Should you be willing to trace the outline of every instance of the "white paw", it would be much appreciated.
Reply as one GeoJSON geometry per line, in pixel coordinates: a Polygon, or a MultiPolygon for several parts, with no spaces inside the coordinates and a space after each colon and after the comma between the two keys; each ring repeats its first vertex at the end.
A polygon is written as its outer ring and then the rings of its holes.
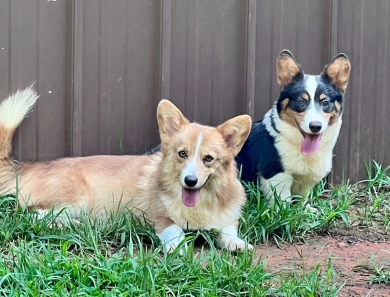
{"type": "MultiPolygon", "coordinates": [[[[164,229],[161,233],[157,234],[157,235],[160,239],[167,253],[172,253],[180,244],[184,239],[184,233],[182,229],[177,225],[174,224],[164,229]]],[[[183,254],[183,249],[186,250],[188,245],[184,244],[181,248],[180,254],[183,254]]]]}
{"type": "Polygon", "coordinates": [[[174,251],[177,247],[176,245],[169,244],[165,244],[164,247],[165,251],[169,254],[173,253],[174,251]]]}
{"type": "Polygon", "coordinates": [[[237,239],[233,239],[226,244],[225,246],[228,250],[233,251],[244,251],[246,247],[248,251],[252,251],[253,249],[253,245],[250,244],[239,238],[235,238],[237,239]]]}
{"type": "Polygon", "coordinates": [[[318,211],[317,209],[313,207],[309,204],[309,203],[305,205],[305,211],[313,213],[317,213],[318,211]]]}
{"type": "Polygon", "coordinates": [[[58,216],[54,221],[55,225],[56,223],[57,228],[60,228],[67,227],[73,224],[73,225],[77,225],[80,224],[80,221],[76,219],[65,217],[67,216],[58,216]]]}
{"type": "MultiPolygon", "coordinates": [[[[169,243],[167,244],[165,244],[164,247],[165,251],[169,254],[172,254],[178,247],[178,245],[173,244],[169,243]]],[[[180,248],[179,254],[182,255],[183,255],[186,250],[187,252],[187,244],[183,244],[180,248]]]]}

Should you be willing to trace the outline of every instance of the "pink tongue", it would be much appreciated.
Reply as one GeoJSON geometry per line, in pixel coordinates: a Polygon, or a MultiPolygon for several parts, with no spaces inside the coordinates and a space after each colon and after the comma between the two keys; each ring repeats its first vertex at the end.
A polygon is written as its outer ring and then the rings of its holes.
{"type": "Polygon", "coordinates": [[[197,203],[199,196],[199,189],[193,189],[183,188],[182,193],[182,203],[188,207],[192,207],[197,203]]]}
{"type": "Polygon", "coordinates": [[[318,149],[320,145],[321,134],[305,134],[305,136],[303,141],[301,144],[301,150],[303,154],[303,155],[307,156],[312,154],[316,152],[318,149]]]}

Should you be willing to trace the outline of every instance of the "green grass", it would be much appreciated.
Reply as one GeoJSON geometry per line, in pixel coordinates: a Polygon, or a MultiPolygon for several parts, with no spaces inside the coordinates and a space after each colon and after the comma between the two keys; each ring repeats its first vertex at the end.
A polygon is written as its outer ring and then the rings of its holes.
{"type": "Polygon", "coordinates": [[[279,197],[275,197],[275,205],[270,208],[265,198],[264,200],[260,189],[252,185],[246,185],[249,201],[252,201],[246,205],[241,225],[241,232],[247,237],[249,241],[260,243],[264,243],[271,239],[277,243],[280,241],[292,241],[296,239],[303,239],[306,234],[314,232],[321,233],[325,232],[336,222],[342,221],[348,227],[350,223],[348,216],[348,208],[354,202],[354,197],[350,193],[350,186],[345,185],[329,190],[324,189],[325,184],[322,183],[313,189],[308,198],[308,203],[316,207],[317,211],[305,211],[306,201],[301,197],[297,197],[290,203],[282,202],[279,197]]]}
{"type": "Polygon", "coordinates": [[[301,272],[297,272],[295,271],[289,274],[282,275],[283,279],[288,279],[288,282],[282,282],[282,286],[279,288],[284,291],[278,296],[338,296],[338,294],[344,285],[339,286],[333,283],[334,279],[338,277],[336,273],[331,264],[331,257],[329,256],[326,270],[323,273],[319,265],[315,266],[311,271],[307,273],[304,266],[301,272]]]}
{"type": "Polygon", "coordinates": [[[384,168],[379,164],[374,161],[367,166],[367,180],[363,181],[357,184],[360,186],[361,192],[356,202],[358,218],[358,223],[363,226],[372,226],[378,228],[384,233],[388,233],[390,226],[390,171],[390,166],[384,168]]]}
{"type": "Polygon", "coordinates": [[[352,226],[367,227],[374,227],[386,234],[390,228],[390,166],[385,168],[374,161],[367,168],[367,179],[352,185],[346,182],[336,187],[326,188],[325,182],[318,184],[310,193],[307,202],[317,209],[315,212],[305,211],[306,203],[302,197],[295,197],[292,203],[282,202],[276,195],[274,207],[269,206],[260,189],[252,184],[246,184],[247,193],[249,201],[245,208],[240,228],[241,234],[254,243],[264,243],[272,240],[276,243],[281,242],[291,242],[295,240],[303,240],[308,233],[322,234],[335,227],[348,228],[352,226]]]}
{"type": "MultiPolygon", "coordinates": [[[[81,223],[58,228],[53,223],[54,218],[51,213],[39,220],[35,214],[17,206],[14,197],[2,197],[0,201],[0,296],[337,296],[342,286],[329,258],[328,267],[316,267],[288,273],[271,273],[259,253],[232,253],[218,248],[215,244],[215,232],[194,232],[187,235],[188,251],[181,255],[176,250],[171,256],[164,253],[156,236],[150,227],[143,227],[138,220],[122,214],[112,215],[105,220],[95,220],[87,215],[81,219],[81,223]]],[[[324,182],[317,186],[309,195],[309,203],[316,206],[317,212],[304,211],[305,207],[303,199],[296,197],[294,203],[288,204],[276,199],[275,207],[269,208],[260,190],[250,184],[247,188],[249,201],[244,210],[240,230],[240,235],[255,245],[270,241],[278,243],[305,239],[309,234],[316,233],[321,234],[335,228],[350,228],[356,224],[370,228],[379,226],[383,232],[388,231],[390,214],[388,194],[389,181],[388,168],[383,168],[375,162],[367,169],[368,177],[366,181],[353,185],[346,184],[326,190],[324,182]]],[[[373,262],[376,268],[374,282],[389,282],[389,271],[373,262]]]]}
{"type": "MultiPolygon", "coordinates": [[[[372,269],[370,269],[374,274],[370,276],[370,284],[375,283],[379,283],[390,284],[390,267],[379,266],[379,265],[376,260],[375,255],[372,254],[370,258],[370,262],[372,263],[372,269]]],[[[382,250],[382,251],[388,253],[390,256],[390,251],[386,250],[382,250]]]]}
{"type": "MultiPolygon", "coordinates": [[[[376,255],[372,253],[369,260],[370,260],[371,264],[372,265],[358,265],[354,267],[354,271],[357,271],[361,273],[369,274],[369,283],[370,285],[375,284],[384,284],[389,285],[390,283],[390,266],[381,265],[377,262],[376,255]]],[[[390,251],[386,250],[381,250],[381,251],[389,254],[390,256],[390,251]]]]}
{"type": "Polygon", "coordinates": [[[318,268],[299,274],[284,275],[281,283],[279,275],[267,272],[264,261],[253,253],[233,253],[215,248],[213,233],[200,232],[188,235],[189,249],[183,256],[176,252],[170,255],[164,254],[154,233],[148,228],[142,227],[126,215],[114,215],[105,220],[96,221],[87,216],[82,219],[80,224],[70,225],[60,229],[53,225],[53,216],[49,214],[42,219],[37,219],[37,215],[17,206],[13,197],[1,198],[0,229],[0,296],[335,296],[338,289],[331,280],[318,268]],[[206,246],[193,245],[197,236],[203,236],[206,242],[206,246]]]}

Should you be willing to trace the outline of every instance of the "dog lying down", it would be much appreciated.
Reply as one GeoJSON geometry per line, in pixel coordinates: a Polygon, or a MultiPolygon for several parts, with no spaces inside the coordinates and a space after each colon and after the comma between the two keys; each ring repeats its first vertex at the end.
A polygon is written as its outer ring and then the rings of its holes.
{"type": "Polygon", "coordinates": [[[243,145],[251,129],[251,118],[246,115],[241,115],[227,121],[216,128],[189,122],[175,106],[167,100],[162,100],[157,107],[157,115],[162,151],[151,156],[96,156],[58,159],[50,162],[41,162],[31,163],[14,161],[11,156],[12,137],[16,129],[39,97],[31,87],[14,94],[3,101],[0,107],[0,195],[16,194],[16,176],[18,176],[18,203],[35,209],[43,216],[53,209],[58,211],[65,208],[65,213],[60,214],[75,220],[87,211],[96,217],[103,216],[108,212],[128,208],[136,215],[143,216],[153,224],[156,233],[169,252],[173,251],[184,238],[183,229],[196,230],[205,230],[216,229],[220,231],[219,239],[222,246],[230,250],[253,249],[252,245],[246,243],[238,237],[238,226],[241,210],[246,201],[244,189],[239,181],[234,159],[243,145]]]}

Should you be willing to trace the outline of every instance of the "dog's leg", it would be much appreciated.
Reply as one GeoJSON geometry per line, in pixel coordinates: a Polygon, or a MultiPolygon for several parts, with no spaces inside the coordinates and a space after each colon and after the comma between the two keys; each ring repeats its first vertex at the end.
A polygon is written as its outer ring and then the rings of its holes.
{"type": "MultiPolygon", "coordinates": [[[[315,183],[311,183],[313,184],[308,184],[304,186],[301,186],[301,191],[303,199],[303,203],[305,206],[305,210],[312,212],[317,212],[317,210],[316,208],[311,206],[312,205],[308,202],[309,198],[308,200],[310,194],[310,190],[315,186],[315,183]]],[[[294,187],[293,185],[293,189],[294,191],[294,187]]]]}
{"type": "MultiPolygon", "coordinates": [[[[245,241],[239,238],[238,235],[237,228],[238,230],[238,222],[235,223],[227,226],[221,229],[220,241],[222,245],[226,248],[231,251],[235,251],[238,250],[242,251],[244,250],[246,245],[245,241]]],[[[247,249],[249,250],[253,250],[253,246],[252,245],[248,243],[247,245],[247,249]]]]}
{"type": "Polygon", "coordinates": [[[274,194],[278,195],[282,201],[291,202],[291,188],[293,184],[293,178],[291,174],[285,173],[279,173],[272,177],[273,178],[267,179],[261,178],[261,183],[264,195],[265,195],[269,202],[268,202],[270,206],[273,206],[275,202],[275,198],[274,194]]]}
{"type": "MultiPolygon", "coordinates": [[[[166,228],[160,233],[157,234],[165,248],[168,253],[172,253],[184,238],[184,231],[178,225],[174,224],[166,228]]],[[[183,248],[187,249],[186,243],[183,248]]]]}
{"type": "Polygon", "coordinates": [[[317,212],[317,209],[311,206],[311,205],[308,201],[308,196],[310,195],[310,191],[315,185],[315,183],[307,183],[303,185],[295,185],[294,183],[292,190],[293,193],[297,193],[301,195],[304,199],[303,198],[303,203],[305,206],[305,210],[312,212],[317,212]]]}

